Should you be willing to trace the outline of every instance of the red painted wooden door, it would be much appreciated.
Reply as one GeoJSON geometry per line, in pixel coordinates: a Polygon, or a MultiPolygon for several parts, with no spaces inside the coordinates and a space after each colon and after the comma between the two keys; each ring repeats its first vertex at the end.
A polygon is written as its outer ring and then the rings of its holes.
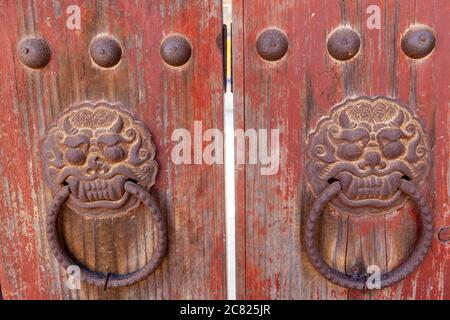
{"type": "MultiPolygon", "coordinates": [[[[220,299],[226,298],[224,218],[223,165],[176,165],[171,162],[172,132],[179,127],[193,131],[194,121],[201,121],[204,129],[223,127],[222,24],[222,5],[220,0],[188,1],[71,1],[1,1],[0,6],[2,57],[0,61],[0,97],[2,102],[0,156],[1,187],[0,222],[0,285],[4,299],[220,299]],[[67,272],[59,266],[46,241],[46,216],[53,196],[43,178],[43,166],[39,151],[46,129],[66,108],[86,101],[93,103],[101,101],[120,105],[134,114],[151,133],[159,167],[156,183],[150,192],[155,197],[168,224],[168,250],[161,264],[149,278],[132,286],[105,289],[81,283],[81,290],[69,290],[66,285],[67,272]],[[24,65],[19,58],[18,45],[24,38],[38,37],[46,41],[51,52],[51,59],[45,67],[33,69],[24,65]],[[120,61],[114,66],[99,67],[90,57],[90,42],[99,35],[112,36],[122,49],[120,61]],[[164,62],[160,53],[162,39],[173,34],[182,35],[191,46],[191,56],[185,65],[174,67],[164,62]]],[[[104,220],[86,219],[64,209],[62,223],[63,237],[70,252],[82,263],[93,270],[126,274],[143,266],[150,257],[155,243],[154,226],[146,208],[142,205],[125,217],[104,220]]],[[[99,54],[109,54],[109,46],[99,54]]]]}
{"type": "MultiPolygon", "coordinates": [[[[280,169],[273,175],[261,175],[262,164],[237,164],[237,275],[238,297],[245,299],[450,299],[450,255],[449,228],[450,224],[448,184],[450,80],[448,76],[450,43],[448,14],[450,5],[449,1],[381,1],[377,0],[347,1],[255,1],[234,0],[233,5],[233,54],[235,121],[237,128],[279,130],[280,169]],[[381,290],[365,290],[349,289],[329,281],[319,273],[308,258],[305,237],[310,211],[319,194],[313,187],[320,179],[308,170],[312,157],[321,158],[331,166],[322,167],[334,170],[343,163],[355,163],[362,158],[370,168],[402,158],[405,148],[410,148],[407,129],[401,127],[416,116],[418,124],[409,128],[422,128],[429,140],[429,147],[423,156],[430,159],[429,172],[417,188],[431,208],[434,224],[431,236],[431,248],[418,268],[401,281],[381,290]],[[396,131],[402,138],[386,134],[390,141],[384,142],[381,136],[370,147],[352,131],[343,129],[357,126],[364,136],[368,131],[361,126],[363,122],[372,129],[366,139],[372,141],[377,123],[382,127],[400,127],[404,131],[396,131]],[[318,131],[329,129],[331,133],[314,150],[310,149],[318,131]],[[407,31],[414,27],[425,27],[426,33],[408,41],[407,31]],[[278,29],[278,38],[270,36],[258,46],[258,41],[268,27],[278,29]],[[350,36],[341,38],[330,35],[338,28],[350,29],[350,36]],[[404,105],[406,109],[392,113],[391,100],[404,105]],[[357,103],[366,105],[366,112],[350,112],[357,103]],[[333,127],[339,136],[331,137],[333,127]],[[317,129],[321,119],[325,125],[317,129]],[[329,148],[336,151],[328,156],[329,148]],[[347,101],[352,109],[342,104],[347,101]],[[340,104],[342,109],[331,109],[340,104]],[[366,100],[354,100],[364,96],[366,100]],[[325,144],[329,137],[331,145],[325,144]]],[[[320,241],[320,255],[330,267],[348,275],[358,275],[371,265],[377,265],[382,272],[391,271],[404,262],[412,252],[421,231],[417,209],[410,197],[399,206],[385,210],[346,210],[337,204],[326,206],[315,240],[320,241]]],[[[360,179],[361,185],[352,203],[362,200],[383,203],[391,191],[383,196],[360,179]]],[[[358,179],[347,172],[335,178],[351,177],[353,182],[358,179]]],[[[343,188],[340,196],[349,198],[349,191],[343,188]]]]}

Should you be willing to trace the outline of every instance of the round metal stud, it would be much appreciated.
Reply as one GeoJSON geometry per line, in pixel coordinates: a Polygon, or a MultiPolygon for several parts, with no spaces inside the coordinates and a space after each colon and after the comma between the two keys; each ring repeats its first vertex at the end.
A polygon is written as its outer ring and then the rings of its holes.
{"type": "Polygon", "coordinates": [[[192,48],[190,44],[187,39],[183,36],[179,35],[170,35],[163,40],[160,47],[160,53],[163,60],[169,65],[176,67],[186,64],[189,60],[192,54],[192,48]]]}
{"type": "Polygon", "coordinates": [[[429,28],[420,26],[416,26],[409,29],[404,35],[401,42],[401,47],[403,52],[409,57],[415,59],[420,59],[430,54],[435,46],[436,40],[434,33],[429,28]]]}
{"type": "Polygon", "coordinates": [[[111,37],[107,36],[99,36],[92,41],[90,47],[90,54],[94,62],[98,65],[104,68],[108,68],[112,67],[116,65],[120,62],[122,55],[122,50],[120,45],[117,40],[111,37]]]}
{"type": "Polygon", "coordinates": [[[19,57],[22,63],[27,66],[33,69],[39,69],[45,67],[49,63],[51,56],[51,51],[49,46],[46,41],[40,38],[35,37],[33,38],[29,38],[21,41],[18,47],[18,51],[19,57]]]}
{"type": "Polygon", "coordinates": [[[440,230],[438,236],[439,240],[444,243],[450,242],[450,226],[446,227],[445,227],[440,230]]]}
{"type": "Polygon", "coordinates": [[[329,53],[333,58],[337,60],[344,61],[348,60],[352,58],[358,53],[360,46],[360,38],[357,32],[348,27],[340,27],[333,31],[328,38],[327,45],[327,49],[329,53]]]}
{"type": "Polygon", "coordinates": [[[281,59],[286,53],[288,49],[288,39],[286,35],[281,31],[274,28],[270,28],[263,31],[258,37],[256,43],[256,49],[259,55],[264,59],[270,61],[275,61],[281,59]]]}

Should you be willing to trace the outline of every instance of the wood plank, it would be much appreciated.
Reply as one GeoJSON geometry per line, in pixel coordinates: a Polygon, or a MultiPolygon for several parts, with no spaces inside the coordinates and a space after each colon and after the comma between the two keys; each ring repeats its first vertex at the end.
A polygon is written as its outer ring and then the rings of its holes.
{"type": "MultiPolygon", "coordinates": [[[[185,128],[193,132],[194,121],[202,121],[203,128],[223,128],[223,93],[221,40],[222,15],[221,0],[179,1],[70,1],[1,1],[0,6],[0,19],[3,23],[0,34],[4,50],[0,65],[0,95],[4,107],[0,117],[0,171],[2,175],[0,214],[0,279],[4,299],[224,299],[226,295],[225,261],[224,184],[222,165],[175,165],[169,160],[172,147],[171,135],[174,129],[185,128]],[[65,275],[50,252],[45,237],[45,216],[51,200],[50,191],[43,180],[39,148],[46,127],[68,106],[87,100],[96,101],[101,99],[121,103],[143,121],[154,139],[159,167],[157,182],[151,192],[157,199],[168,222],[169,234],[169,251],[161,266],[145,281],[130,287],[105,290],[83,284],[80,291],[65,288],[65,275]],[[31,70],[23,66],[17,57],[16,46],[23,37],[35,34],[47,39],[52,51],[52,58],[48,66],[41,70],[31,70]],[[88,51],[90,40],[99,33],[112,34],[123,47],[123,56],[119,65],[111,69],[99,69],[91,60],[88,51]],[[188,38],[193,48],[192,60],[177,69],[166,65],[160,57],[159,46],[162,39],[172,33],[180,33],[188,38]],[[77,4],[81,9],[81,30],[66,29],[66,7],[77,4]]],[[[143,265],[153,251],[153,223],[142,206],[126,218],[107,221],[89,221],[64,211],[64,237],[74,255],[89,266],[98,270],[130,272],[143,265]]]]}
{"type": "MultiPolygon", "coordinates": [[[[426,194],[435,214],[436,232],[448,225],[448,161],[449,155],[448,134],[449,79],[444,76],[450,61],[443,56],[449,48],[448,25],[443,13],[448,11],[449,4],[443,1],[341,1],[245,1],[234,0],[233,5],[234,84],[235,117],[238,128],[279,128],[281,152],[280,169],[275,176],[260,176],[259,166],[248,164],[237,167],[237,199],[238,297],[253,299],[415,299],[449,299],[449,247],[435,236],[430,254],[418,270],[401,283],[382,290],[363,292],[342,288],[327,281],[313,269],[303,248],[302,229],[314,197],[307,185],[308,180],[304,172],[306,135],[315,128],[319,120],[328,114],[331,107],[347,99],[363,95],[375,96],[382,95],[399,99],[410,106],[424,122],[424,128],[431,138],[433,166],[426,184],[420,189],[426,194]],[[425,59],[414,61],[406,57],[401,50],[400,43],[403,33],[413,24],[426,24],[436,32],[437,44],[433,53],[425,59]],[[361,36],[361,47],[357,56],[346,62],[337,62],[330,57],[326,48],[326,37],[338,26],[350,26],[361,36]],[[289,40],[289,50],[280,61],[268,62],[261,59],[254,47],[258,34],[268,27],[275,27],[285,31],[289,40]],[[369,29],[366,25],[368,5],[377,5],[381,12],[381,29],[369,29]]],[[[412,204],[408,203],[404,208],[383,217],[356,218],[329,211],[322,218],[321,249],[326,262],[338,270],[350,273],[353,267],[365,268],[374,263],[384,270],[391,270],[406,259],[417,238],[417,223],[412,204]]]]}

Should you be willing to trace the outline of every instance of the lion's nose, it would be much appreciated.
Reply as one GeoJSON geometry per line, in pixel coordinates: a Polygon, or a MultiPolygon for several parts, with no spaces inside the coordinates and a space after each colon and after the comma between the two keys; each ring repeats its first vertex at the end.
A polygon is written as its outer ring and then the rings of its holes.
{"type": "Polygon", "coordinates": [[[372,167],[374,167],[380,164],[381,162],[381,157],[379,153],[377,152],[367,152],[364,157],[365,162],[371,166],[372,167]]]}
{"type": "Polygon", "coordinates": [[[96,156],[91,156],[88,161],[88,168],[93,170],[97,170],[103,163],[103,161],[100,157],[96,156]]]}

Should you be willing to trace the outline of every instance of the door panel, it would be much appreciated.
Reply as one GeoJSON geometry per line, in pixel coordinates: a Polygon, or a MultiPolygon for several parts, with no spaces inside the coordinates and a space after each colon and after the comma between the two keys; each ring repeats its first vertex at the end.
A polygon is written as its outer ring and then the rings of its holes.
{"type": "MultiPolygon", "coordinates": [[[[224,221],[223,165],[173,165],[170,156],[172,147],[171,134],[176,128],[185,128],[193,132],[194,121],[202,121],[203,129],[223,127],[222,24],[221,1],[72,1],[2,1],[0,8],[2,55],[0,63],[0,94],[3,105],[0,124],[2,140],[0,144],[2,181],[0,189],[2,197],[0,215],[0,280],[3,297],[9,299],[221,299],[226,297],[224,221]],[[80,290],[70,290],[65,286],[67,275],[52,255],[45,237],[45,221],[52,195],[44,179],[39,149],[47,127],[68,107],[87,101],[94,103],[101,100],[121,105],[132,112],[150,132],[155,146],[159,171],[151,193],[156,199],[168,224],[168,251],[160,267],[146,280],[128,287],[103,289],[82,283],[80,290]],[[90,59],[89,48],[91,40],[102,33],[116,38],[122,48],[122,57],[118,65],[111,68],[100,68],[90,59]],[[45,68],[31,69],[23,65],[18,56],[17,48],[20,40],[35,35],[46,40],[51,50],[51,60],[45,68]],[[160,56],[160,42],[174,32],[187,38],[192,48],[192,56],[187,63],[179,67],[168,66],[160,56]],[[69,29],[66,24],[73,14],[73,4],[80,8],[80,29],[69,29]]],[[[154,224],[143,205],[129,215],[107,220],[86,219],[65,208],[61,228],[68,248],[77,259],[96,271],[127,273],[142,267],[151,255],[155,243],[154,224]]]]}
{"type": "MultiPolygon", "coordinates": [[[[234,0],[233,5],[233,74],[236,128],[245,129],[280,129],[280,170],[274,175],[260,175],[261,165],[237,164],[236,179],[237,226],[237,276],[238,298],[250,299],[450,299],[450,266],[448,236],[443,235],[450,222],[448,207],[448,134],[449,80],[446,75],[450,62],[445,53],[450,49],[449,24],[445,14],[450,8],[446,1],[262,1],[234,0]],[[382,290],[358,290],[345,288],[328,281],[317,272],[308,259],[304,239],[306,222],[313,203],[317,197],[310,186],[312,176],[306,173],[308,162],[308,135],[314,131],[320,120],[328,116],[332,107],[361,96],[375,97],[382,96],[398,100],[418,117],[430,141],[431,167],[425,182],[418,189],[424,194],[434,216],[434,228],[431,249],[420,267],[404,280],[382,290]],[[416,25],[426,25],[433,31],[436,38],[435,48],[426,58],[410,59],[401,49],[402,37],[409,28],[416,25]],[[334,60],[327,51],[327,39],[335,29],[343,26],[351,27],[360,36],[360,49],[354,57],[345,61],[334,60]],[[258,37],[266,28],[275,28],[285,33],[288,41],[288,51],[280,60],[268,61],[259,56],[256,46],[258,37]],[[369,28],[366,23],[373,13],[373,4],[380,9],[381,29],[369,28]]],[[[420,230],[414,204],[410,201],[388,214],[370,215],[349,215],[342,211],[326,209],[320,224],[320,254],[328,265],[348,275],[376,264],[383,272],[391,271],[404,261],[415,246],[420,230]]]]}

